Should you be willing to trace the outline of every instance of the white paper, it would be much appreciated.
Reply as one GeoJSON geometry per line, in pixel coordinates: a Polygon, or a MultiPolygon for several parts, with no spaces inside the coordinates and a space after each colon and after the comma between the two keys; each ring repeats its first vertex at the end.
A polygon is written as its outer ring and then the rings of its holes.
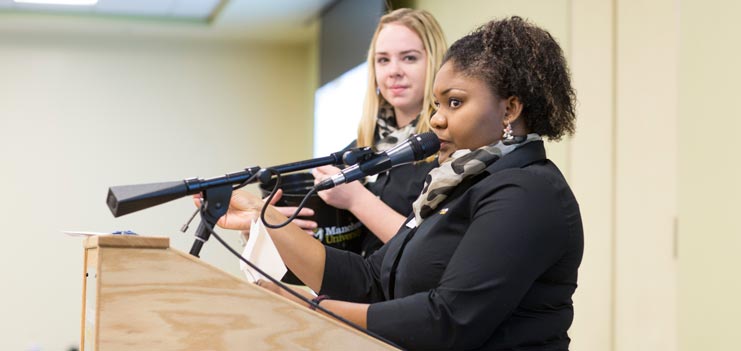
{"type": "Polygon", "coordinates": [[[111,233],[102,232],[82,231],[63,231],[64,234],[71,236],[82,236],[84,237],[91,236],[110,235],[111,233]]]}
{"type": "MultiPolygon", "coordinates": [[[[286,273],[287,269],[280,256],[273,242],[261,221],[253,221],[251,226],[250,235],[243,252],[242,256],[249,261],[274,278],[280,280],[286,273]]],[[[246,278],[253,283],[259,279],[264,279],[264,277],[256,271],[240,260],[240,269],[245,272],[246,278]]]]}
{"type": "Polygon", "coordinates": [[[87,237],[94,236],[111,235],[134,236],[139,235],[129,230],[122,231],[106,232],[82,231],[78,231],[68,230],[61,232],[67,235],[77,237],[87,237]]]}

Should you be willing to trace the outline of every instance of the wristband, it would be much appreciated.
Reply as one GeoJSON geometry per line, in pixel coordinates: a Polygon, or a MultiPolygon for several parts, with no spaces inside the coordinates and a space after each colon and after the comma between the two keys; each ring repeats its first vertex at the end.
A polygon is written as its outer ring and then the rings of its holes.
{"type": "Polygon", "coordinates": [[[325,295],[319,295],[311,300],[312,304],[308,307],[312,310],[316,310],[316,308],[319,304],[320,302],[324,300],[329,299],[329,296],[325,295]]]}

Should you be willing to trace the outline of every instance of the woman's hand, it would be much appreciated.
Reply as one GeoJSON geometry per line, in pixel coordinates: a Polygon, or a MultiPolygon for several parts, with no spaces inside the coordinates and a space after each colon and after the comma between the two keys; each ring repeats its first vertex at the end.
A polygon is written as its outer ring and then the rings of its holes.
{"type": "MultiPolygon", "coordinates": [[[[227,213],[218,220],[217,225],[225,229],[243,230],[249,233],[252,221],[259,218],[260,212],[264,203],[260,198],[246,191],[234,191],[231,196],[229,207],[227,213]]],[[[193,195],[194,203],[199,208],[202,204],[202,194],[193,195]]]]}
{"type": "MultiPolygon", "coordinates": [[[[217,225],[226,229],[230,229],[241,230],[245,241],[248,239],[252,222],[259,218],[261,209],[266,199],[260,199],[256,196],[246,191],[234,191],[232,195],[227,213],[218,220],[217,225]]],[[[291,221],[309,234],[314,235],[313,229],[317,227],[316,222],[308,220],[296,219],[291,221]]],[[[272,207],[287,218],[295,212],[296,207],[272,207]]],[[[315,212],[309,208],[304,208],[300,211],[299,216],[312,216],[315,212]]],[[[283,194],[280,188],[269,204],[273,205],[279,201],[283,194]]],[[[197,207],[201,205],[201,193],[194,196],[194,201],[197,207]]]]}
{"type": "MultiPolygon", "coordinates": [[[[308,234],[313,235],[314,231],[317,227],[317,223],[311,220],[301,219],[296,218],[292,222],[302,229],[308,234]]],[[[274,208],[279,212],[286,217],[290,217],[296,211],[297,207],[289,206],[275,206],[274,208]]],[[[315,212],[312,208],[303,207],[297,217],[302,217],[313,216],[315,212]]],[[[283,194],[282,189],[279,188],[270,204],[273,205],[279,201],[283,194]]]]}
{"type": "MultiPolygon", "coordinates": [[[[355,202],[358,198],[358,194],[367,190],[359,181],[354,181],[349,183],[343,184],[330,189],[319,192],[318,194],[327,204],[340,209],[351,210],[355,202]]],[[[340,172],[340,169],[332,166],[323,166],[314,169],[312,172],[315,178],[315,185],[327,178],[340,172]]]]}

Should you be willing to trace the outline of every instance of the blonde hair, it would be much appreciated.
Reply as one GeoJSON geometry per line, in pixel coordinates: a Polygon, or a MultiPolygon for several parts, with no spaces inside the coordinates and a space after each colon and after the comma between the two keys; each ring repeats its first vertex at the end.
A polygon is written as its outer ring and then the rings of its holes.
{"type": "Polygon", "coordinates": [[[358,130],[357,143],[358,147],[372,146],[375,139],[376,124],[379,107],[384,101],[383,95],[377,93],[378,88],[375,75],[375,45],[380,31],[386,24],[402,24],[417,34],[423,43],[427,56],[427,62],[425,84],[422,108],[416,127],[416,133],[422,133],[430,130],[430,118],[434,110],[434,106],[432,98],[432,88],[433,82],[447,48],[447,44],[440,25],[430,13],[424,10],[401,8],[393,11],[381,17],[369,47],[367,59],[368,71],[368,82],[363,111],[358,130]]]}

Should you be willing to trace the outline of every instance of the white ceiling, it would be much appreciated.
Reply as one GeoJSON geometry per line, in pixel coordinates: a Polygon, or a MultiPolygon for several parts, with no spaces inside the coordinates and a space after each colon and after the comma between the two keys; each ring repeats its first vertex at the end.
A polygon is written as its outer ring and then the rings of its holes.
{"type": "Polygon", "coordinates": [[[321,11],[337,0],[100,0],[94,6],[69,6],[26,4],[16,3],[12,0],[0,0],[0,35],[3,31],[48,32],[66,32],[92,34],[124,33],[131,34],[258,40],[286,42],[300,42],[310,38],[310,27],[321,11]]]}
{"type": "Polygon", "coordinates": [[[199,20],[206,20],[216,8],[221,0],[99,0],[97,4],[89,6],[48,5],[44,4],[16,3],[12,0],[0,0],[0,9],[24,12],[60,12],[68,14],[75,13],[93,15],[138,16],[147,16],[165,18],[177,18],[199,20]]]}

